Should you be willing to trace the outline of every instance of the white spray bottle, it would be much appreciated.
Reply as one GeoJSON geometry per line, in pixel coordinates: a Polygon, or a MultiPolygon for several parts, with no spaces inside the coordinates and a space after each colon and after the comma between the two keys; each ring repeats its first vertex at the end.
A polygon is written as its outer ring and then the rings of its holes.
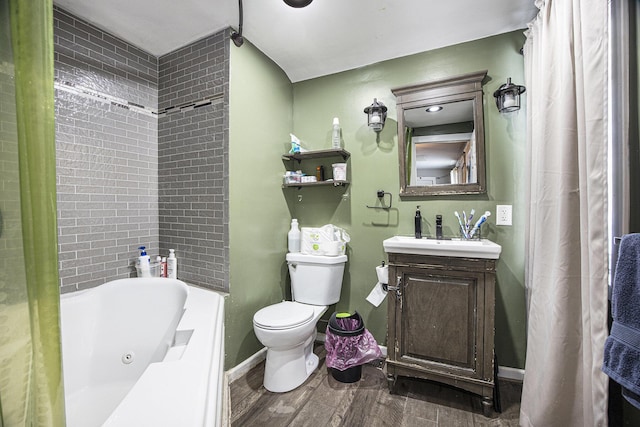
{"type": "Polygon", "coordinates": [[[332,137],[332,148],[336,149],[340,149],[342,147],[341,140],[341,130],[339,120],[336,116],[333,120],[332,137]]]}
{"type": "Polygon", "coordinates": [[[177,263],[177,259],[175,255],[175,250],[173,249],[169,249],[170,254],[169,255],[167,259],[167,277],[173,279],[177,279],[177,271],[178,267],[177,263]]]}

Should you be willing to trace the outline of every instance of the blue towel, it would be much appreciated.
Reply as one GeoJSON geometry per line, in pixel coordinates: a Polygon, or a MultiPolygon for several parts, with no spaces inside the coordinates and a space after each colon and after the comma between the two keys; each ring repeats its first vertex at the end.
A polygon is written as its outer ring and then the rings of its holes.
{"type": "Polygon", "coordinates": [[[623,387],[623,397],[640,410],[640,234],[630,234],[623,237],[620,245],[613,286],[611,300],[613,323],[610,334],[605,343],[603,366],[602,370],[611,378],[623,387]]]}

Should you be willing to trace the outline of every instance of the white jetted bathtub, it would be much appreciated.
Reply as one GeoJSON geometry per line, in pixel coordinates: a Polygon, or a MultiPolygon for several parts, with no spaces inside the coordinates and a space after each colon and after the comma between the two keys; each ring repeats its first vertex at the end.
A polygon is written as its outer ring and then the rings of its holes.
{"type": "Polygon", "coordinates": [[[220,426],[222,422],[224,317],[223,297],[217,293],[187,285],[179,280],[160,278],[134,278],[111,281],[93,289],[61,295],[62,347],[67,427],[117,426],[122,427],[163,426],[197,427],[204,426],[220,426]]]}

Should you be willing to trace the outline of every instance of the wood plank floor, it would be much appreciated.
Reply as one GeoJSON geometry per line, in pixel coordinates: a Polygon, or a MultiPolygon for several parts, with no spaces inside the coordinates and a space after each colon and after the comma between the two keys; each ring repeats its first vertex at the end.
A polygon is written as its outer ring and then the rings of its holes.
{"type": "Polygon", "coordinates": [[[303,385],[288,393],[271,393],[262,386],[264,361],[230,385],[231,408],[230,413],[232,427],[259,426],[269,427],[292,426],[326,427],[391,426],[397,427],[472,426],[517,426],[520,407],[521,383],[500,380],[502,412],[489,418],[483,416],[479,397],[461,390],[427,381],[399,377],[397,384],[397,395],[389,393],[384,369],[369,365],[363,365],[362,378],[359,382],[350,384],[340,383],[333,378],[324,364],[325,352],[323,344],[317,344],[314,351],[320,358],[320,366],[303,385]]]}

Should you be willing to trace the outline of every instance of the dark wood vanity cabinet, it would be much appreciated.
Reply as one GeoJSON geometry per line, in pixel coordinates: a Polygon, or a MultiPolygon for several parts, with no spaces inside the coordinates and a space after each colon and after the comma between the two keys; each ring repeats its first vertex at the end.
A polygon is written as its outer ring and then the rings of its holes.
{"type": "Polygon", "coordinates": [[[482,396],[483,411],[488,414],[493,406],[494,386],[494,320],[495,298],[495,259],[466,258],[389,253],[388,338],[387,372],[390,390],[394,391],[397,375],[431,380],[451,385],[482,396]]]}

